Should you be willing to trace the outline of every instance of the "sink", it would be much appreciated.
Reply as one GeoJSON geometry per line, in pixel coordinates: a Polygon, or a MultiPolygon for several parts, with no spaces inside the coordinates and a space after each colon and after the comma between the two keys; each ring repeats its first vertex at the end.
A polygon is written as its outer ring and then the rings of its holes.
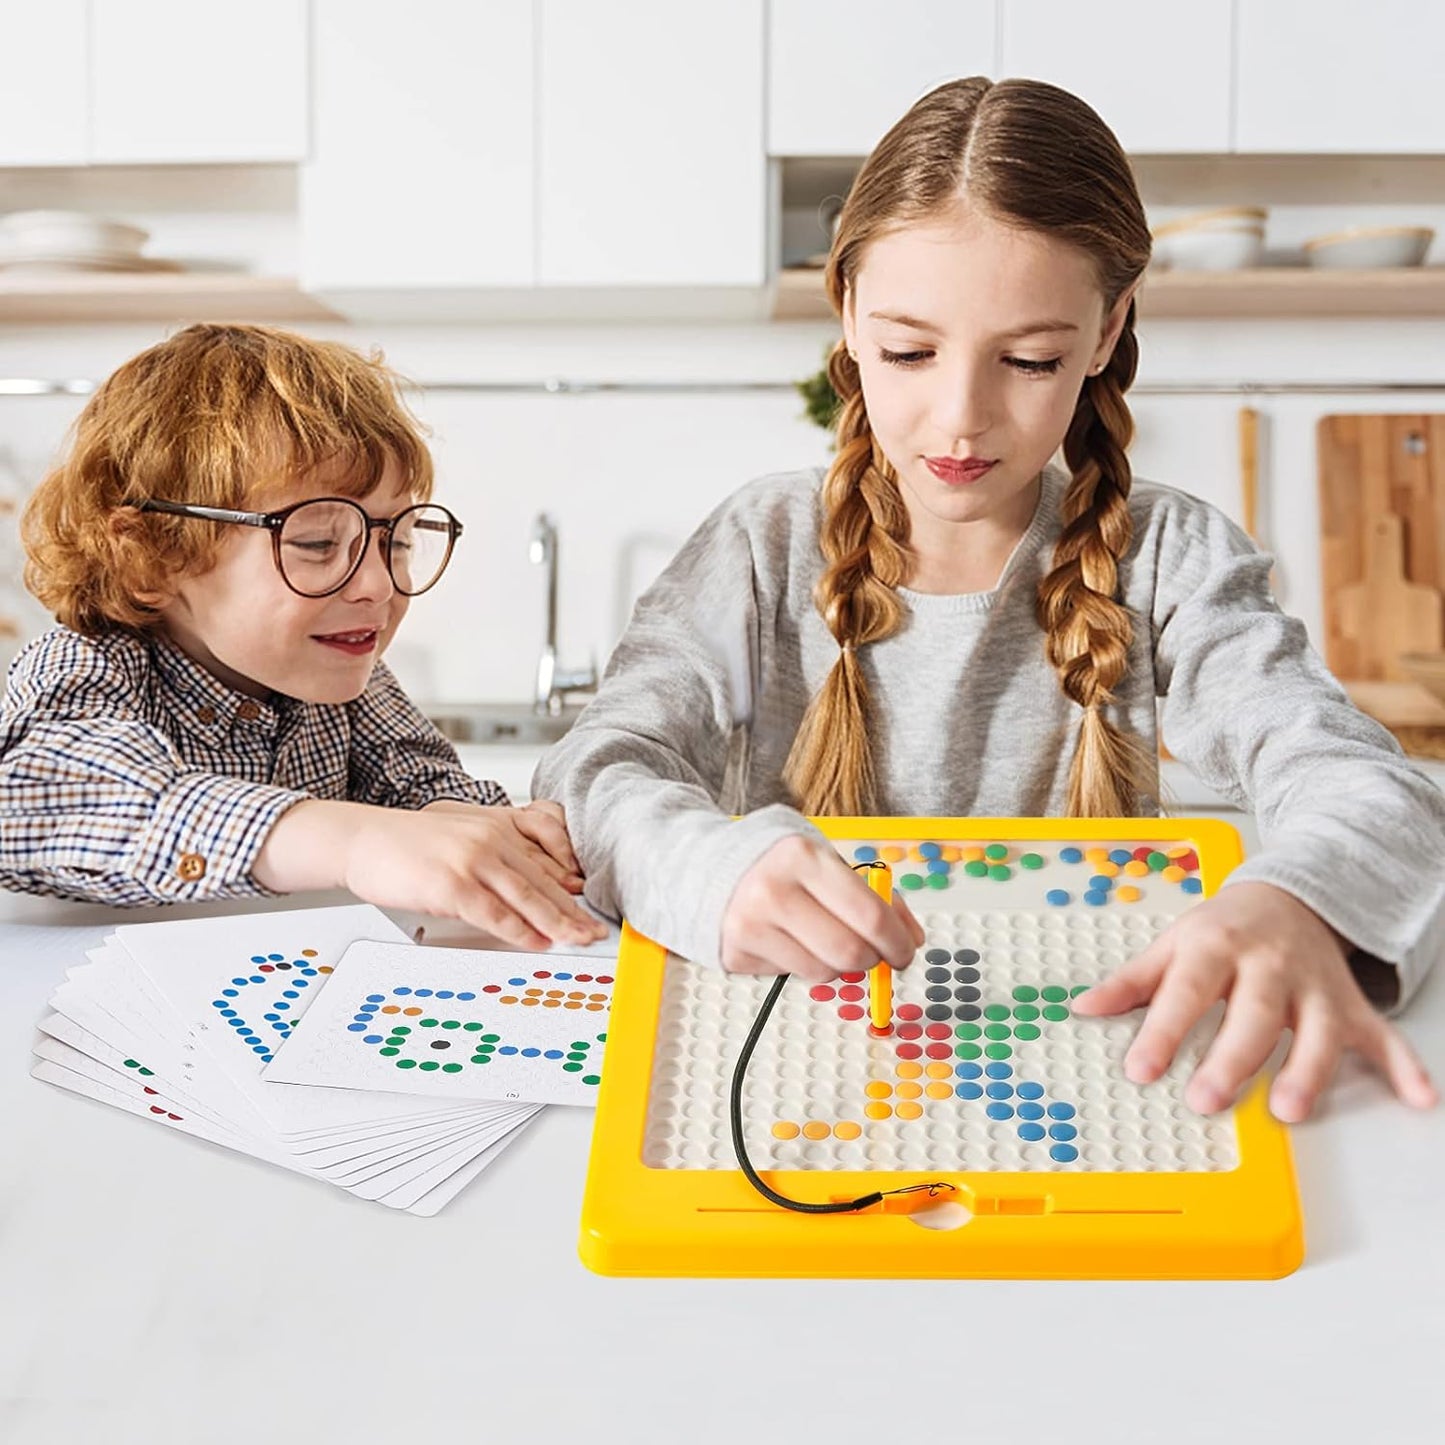
{"type": "Polygon", "coordinates": [[[439,703],[423,707],[429,718],[449,740],[460,744],[537,746],[553,744],[569,730],[584,708],[582,703],[566,703],[559,714],[539,714],[530,703],[500,703],[451,704],[439,703]]]}

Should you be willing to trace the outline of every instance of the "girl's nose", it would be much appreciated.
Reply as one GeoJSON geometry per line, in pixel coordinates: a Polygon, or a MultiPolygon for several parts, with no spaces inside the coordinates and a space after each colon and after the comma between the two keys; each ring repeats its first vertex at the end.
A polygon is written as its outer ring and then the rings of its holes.
{"type": "Polygon", "coordinates": [[[933,400],[932,421],[941,438],[953,443],[966,442],[983,434],[990,427],[993,411],[991,389],[981,366],[970,364],[961,364],[950,368],[939,368],[937,375],[938,389],[933,400]]]}

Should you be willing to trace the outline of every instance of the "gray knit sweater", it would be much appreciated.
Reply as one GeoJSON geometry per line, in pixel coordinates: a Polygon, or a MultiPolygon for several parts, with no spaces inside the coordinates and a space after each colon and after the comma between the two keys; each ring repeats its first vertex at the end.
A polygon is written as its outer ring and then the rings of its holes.
{"type": "MultiPolygon", "coordinates": [[[[819,573],[820,470],[765,477],[734,494],[702,524],[639,604],[590,707],[537,768],[533,795],[563,802],[591,901],[687,958],[716,961],[722,914],[741,876],[781,837],[816,830],[788,804],[781,771],[806,707],[838,655],[812,599],[819,573]]],[[[1302,623],[1280,612],[1268,587],[1271,560],[1214,507],[1179,491],[1136,479],[1130,499],[1135,541],[1120,567],[1121,596],[1136,620],[1129,664],[1112,716],[1157,755],[1157,719],[1169,749],[1203,781],[1256,815],[1263,845],[1230,879],[1270,882],[1298,897],[1358,947],[1398,967],[1402,1004],[1445,948],[1445,796],[1405,760],[1390,734],[1352,705],[1310,646],[1302,623]]],[[[944,596],[900,590],[908,615],[896,635],[864,649],[882,814],[909,816],[1062,816],[1080,717],[1046,659],[1034,601],[1060,531],[1065,474],[1047,469],[1034,518],[991,592],[944,596]]]]}

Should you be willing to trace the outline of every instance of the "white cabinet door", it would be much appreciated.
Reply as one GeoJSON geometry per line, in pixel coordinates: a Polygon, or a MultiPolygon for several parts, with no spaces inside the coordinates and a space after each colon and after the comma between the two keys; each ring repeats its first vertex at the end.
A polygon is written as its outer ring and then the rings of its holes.
{"type": "Polygon", "coordinates": [[[1445,8],[1419,0],[1371,0],[1367,6],[1352,0],[1253,0],[1238,8],[1237,149],[1263,153],[1397,153],[1445,152],[1445,8]]]}
{"type": "Polygon", "coordinates": [[[3,55],[3,75],[0,79],[0,166],[47,166],[80,164],[86,160],[88,136],[87,101],[87,0],[49,0],[43,5],[30,0],[0,0],[0,51],[3,55]]]}
{"type": "Polygon", "coordinates": [[[763,141],[763,0],[731,0],[725,5],[694,6],[670,0],[543,0],[540,11],[538,174],[539,280],[546,286],[758,286],[764,282],[767,175],[763,141]]]}
{"type": "Polygon", "coordinates": [[[1194,0],[1186,7],[1155,0],[1098,0],[1087,6],[1073,0],[1001,0],[999,74],[1045,80],[1077,94],[1097,110],[1129,153],[1226,152],[1231,147],[1232,0],[1194,0]]]}
{"type": "Polygon", "coordinates": [[[92,161],[118,163],[297,162],[307,152],[307,0],[259,0],[222,4],[182,0],[94,0],[90,7],[92,161]]]}
{"type": "Polygon", "coordinates": [[[390,0],[314,0],[313,43],[314,129],[311,161],[302,168],[300,204],[303,285],[309,289],[519,287],[535,280],[533,206],[534,41],[532,0],[489,0],[486,5],[457,4],[450,0],[409,0],[403,9],[390,0]]]}
{"type": "Polygon", "coordinates": [[[941,82],[965,76],[994,73],[996,37],[995,6],[990,0],[825,0],[770,0],[768,11],[768,152],[776,156],[865,156],[915,100],[941,82]]]}

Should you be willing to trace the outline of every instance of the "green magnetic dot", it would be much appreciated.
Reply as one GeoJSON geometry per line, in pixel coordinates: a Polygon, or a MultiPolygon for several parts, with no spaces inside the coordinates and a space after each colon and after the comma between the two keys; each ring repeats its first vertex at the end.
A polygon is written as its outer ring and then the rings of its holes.
{"type": "Polygon", "coordinates": [[[1040,997],[1037,989],[1031,986],[1022,985],[1015,987],[1012,991],[1013,999],[1021,1003],[1033,1003],[1040,997]]]}
{"type": "Polygon", "coordinates": [[[605,1043],[607,1039],[607,1035],[604,1031],[596,1036],[598,1042],[605,1043]]]}
{"type": "Polygon", "coordinates": [[[1040,1029],[1033,1023],[1021,1023],[1015,1025],[1013,1032],[1016,1039],[1022,1041],[1032,1041],[1040,1038],[1040,1029]]]}
{"type": "Polygon", "coordinates": [[[442,1023],[442,1027],[446,1029],[456,1029],[462,1026],[460,1020],[447,1020],[442,1023]]]}
{"type": "Polygon", "coordinates": [[[988,864],[982,860],[973,860],[964,864],[964,870],[967,875],[973,877],[986,877],[989,871],[988,864]]]}
{"type": "Polygon", "coordinates": [[[1167,866],[1170,860],[1164,853],[1156,851],[1150,853],[1146,860],[1151,871],[1160,871],[1167,866]]]}
{"type": "Polygon", "coordinates": [[[1012,871],[1008,866],[1001,864],[997,864],[989,867],[989,877],[995,881],[1006,881],[1012,877],[1012,871]]]}
{"type": "Polygon", "coordinates": [[[132,1059],[127,1059],[124,1061],[125,1067],[138,1069],[141,1067],[138,1062],[132,1059]]]}
{"type": "Polygon", "coordinates": [[[139,1073],[143,1076],[154,1076],[154,1072],[147,1067],[141,1066],[139,1069],[139,1073]]]}
{"type": "Polygon", "coordinates": [[[1001,1004],[990,1004],[984,1010],[984,1017],[989,1020],[997,1022],[1009,1019],[1010,1011],[1007,1005],[1001,1004]]]}
{"type": "Polygon", "coordinates": [[[926,885],[930,888],[936,890],[947,888],[950,882],[950,875],[943,873],[932,873],[927,876],[926,885]]]}
{"type": "Polygon", "coordinates": [[[1039,1018],[1039,1009],[1031,1004],[1022,1004],[1015,1007],[1013,1011],[1013,1018],[1023,1022],[1031,1022],[1039,1018]]]}
{"type": "Polygon", "coordinates": [[[390,1030],[394,1034],[403,1036],[408,1035],[411,1031],[410,1026],[397,1025],[393,1025],[390,1030]]]}
{"type": "Polygon", "coordinates": [[[965,1040],[975,1040],[981,1036],[982,1029],[977,1023],[968,1022],[957,1025],[955,1032],[957,1038],[965,1040]]]}
{"type": "Polygon", "coordinates": [[[1034,853],[1025,853],[1019,860],[1022,867],[1029,870],[1037,870],[1043,867],[1044,863],[1044,859],[1041,855],[1034,853]]]}
{"type": "Polygon", "coordinates": [[[924,880],[920,875],[910,873],[902,875],[898,880],[901,888],[911,891],[916,891],[924,886],[924,880]]]}
{"type": "Polygon", "coordinates": [[[992,845],[987,846],[984,851],[987,859],[995,861],[1006,859],[1008,855],[1008,850],[1006,845],[996,843],[992,845]]]}
{"type": "Polygon", "coordinates": [[[1004,1040],[1010,1037],[1011,1030],[1007,1024],[990,1024],[985,1027],[984,1033],[985,1037],[994,1040],[1004,1040]]]}
{"type": "Polygon", "coordinates": [[[1069,992],[1070,997],[1076,997],[1083,993],[1087,992],[1090,986],[1081,984],[1072,987],[1069,992]]]}
{"type": "Polygon", "coordinates": [[[480,1042],[485,1043],[494,1044],[500,1042],[500,1035],[493,1033],[488,1033],[481,1036],[480,1042]]]}
{"type": "Polygon", "coordinates": [[[1047,1003],[1060,1003],[1066,1001],[1069,992],[1063,987],[1055,985],[1046,987],[1041,992],[1041,998],[1047,1003]]]}
{"type": "Polygon", "coordinates": [[[573,1073],[581,1071],[583,1065],[578,1062],[568,1062],[563,1064],[564,1071],[573,1073]]]}
{"type": "Polygon", "coordinates": [[[433,1018],[426,1018],[419,1021],[419,1026],[425,1028],[436,1027],[439,1021],[433,1018]]]}
{"type": "Polygon", "coordinates": [[[397,1060],[396,1067],[405,1069],[416,1068],[416,1060],[407,1058],[397,1060]]]}
{"type": "Polygon", "coordinates": [[[569,1061],[578,1063],[585,1062],[588,1053],[584,1050],[570,1052],[566,1055],[569,1061]]]}
{"type": "Polygon", "coordinates": [[[483,1026],[480,1022],[474,1021],[468,1021],[463,1026],[466,1031],[480,1031],[483,1026]]]}
{"type": "Polygon", "coordinates": [[[596,1075],[583,1075],[582,1083],[595,1086],[600,1084],[600,1076],[596,1075]]]}
{"type": "Polygon", "coordinates": [[[449,1063],[442,1066],[442,1071],[450,1073],[461,1072],[463,1065],[456,1063],[449,1063]]]}
{"type": "Polygon", "coordinates": [[[574,1041],[568,1047],[573,1050],[586,1049],[590,1046],[586,1041],[574,1041]]]}
{"type": "Polygon", "coordinates": [[[1047,1006],[1043,1010],[1043,1016],[1046,1020],[1055,1022],[1065,1020],[1070,1016],[1069,1011],[1065,1006],[1056,1004],[1047,1006]]]}
{"type": "Polygon", "coordinates": [[[958,1058],[968,1060],[975,1060],[981,1056],[982,1051],[979,1045],[975,1043],[964,1043],[956,1046],[955,1053],[958,1058]]]}
{"type": "Polygon", "coordinates": [[[393,1056],[399,1053],[399,1049],[395,1047],[382,1047],[379,1052],[383,1056],[393,1056]]]}
{"type": "Polygon", "coordinates": [[[490,1056],[495,1050],[497,1046],[494,1044],[480,1043],[475,1046],[478,1053],[490,1056]]]}
{"type": "Polygon", "coordinates": [[[470,1061],[475,1064],[485,1064],[491,1062],[491,1056],[483,1054],[474,1056],[470,1061]]]}
{"type": "Polygon", "coordinates": [[[435,1071],[440,1068],[439,1062],[432,1060],[428,1060],[421,1063],[419,1066],[423,1071],[435,1071]]]}
{"type": "Polygon", "coordinates": [[[1008,1044],[996,1043],[985,1046],[985,1052],[987,1057],[994,1060],[1002,1060],[1011,1057],[1012,1049],[1008,1044]]]}

